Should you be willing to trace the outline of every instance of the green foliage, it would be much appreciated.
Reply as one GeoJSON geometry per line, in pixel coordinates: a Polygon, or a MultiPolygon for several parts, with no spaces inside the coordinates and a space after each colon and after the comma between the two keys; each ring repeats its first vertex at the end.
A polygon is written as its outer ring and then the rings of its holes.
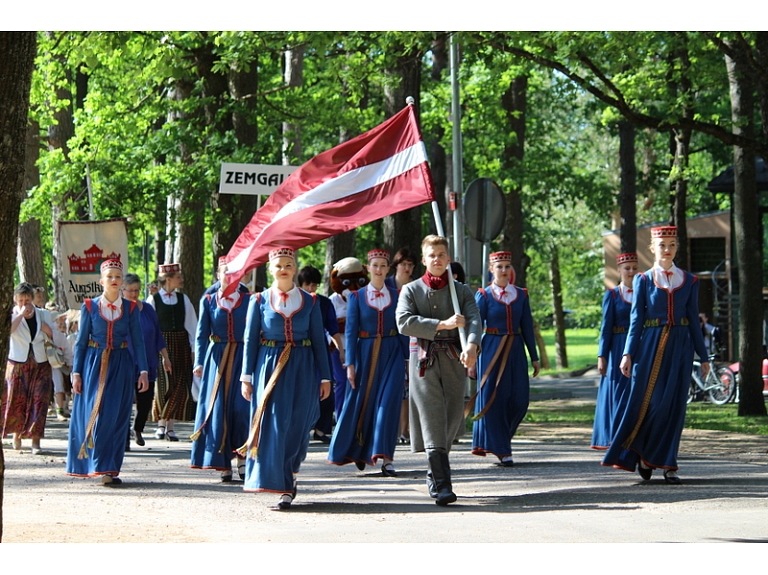
{"type": "MultiPolygon", "coordinates": [[[[301,134],[302,150],[289,161],[296,165],[380,123],[385,117],[385,97],[400,82],[393,70],[406,62],[421,65],[420,116],[424,137],[435,137],[447,151],[451,147],[450,88],[445,70],[441,78],[432,78],[433,44],[447,37],[441,32],[329,32],[278,31],[156,32],[41,32],[32,96],[32,116],[46,131],[60,109],[72,108],[75,132],[66,150],[43,150],[40,161],[41,184],[24,203],[21,218],[38,217],[43,227],[44,252],[51,254],[52,205],[67,219],[87,210],[86,174],[90,176],[95,218],[129,217],[131,261],[140,261],[146,237],[165,229],[167,216],[183,222],[204,216],[208,235],[228,227],[232,215],[212,206],[221,161],[282,164],[285,122],[301,134]],[[235,99],[228,89],[212,95],[211,80],[229,80],[233,71],[252,71],[258,79],[254,92],[235,99]],[[238,144],[231,115],[245,110],[259,135],[253,146],[238,144]],[[302,84],[289,87],[283,75],[287,49],[303,52],[302,84]],[[172,202],[181,198],[195,200],[199,209],[182,212],[172,202]],[[77,96],[86,79],[87,93],[77,96]],[[183,87],[190,96],[177,97],[183,87]]],[[[706,34],[689,32],[465,32],[455,34],[462,50],[460,71],[465,183],[482,176],[494,179],[504,189],[521,188],[525,218],[524,239],[530,262],[528,281],[535,317],[543,323],[552,312],[548,263],[556,247],[563,277],[563,298],[572,325],[584,328],[599,325],[599,304],[603,288],[601,234],[617,211],[618,157],[615,109],[594,96],[597,89],[635,108],[638,113],[656,115],[669,122],[691,109],[696,119],[728,126],[730,115],[723,57],[706,34]],[[515,141],[500,103],[512,80],[522,74],[528,78],[525,154],[523,165],[505,168],[503,153],[515,141]],[[558,72],[542,64],[545,59],[563,64],[558,72]],[[693,80],[692,91],[679,88],[686,79],[693,80]],[[520,58],[521,50],[539,59],[520,58]]],[[[671,174],[670,135],[661,128],[637,130],[639,224],[665,220],[669,215],[671,174]]],[[[691,215],[727,207],[729,199],[705,192],[705,183],[731,162],[730,152],[711,137],[694,132],[690,164],[683,175],[691,182],[688,206],[691,215]]],[[[381,225],[377,222],[357,229],[358,255],[381,244],[381,225]]],[[[325,242],[301,250],[302,262],[323,268],[325,242]]]]}

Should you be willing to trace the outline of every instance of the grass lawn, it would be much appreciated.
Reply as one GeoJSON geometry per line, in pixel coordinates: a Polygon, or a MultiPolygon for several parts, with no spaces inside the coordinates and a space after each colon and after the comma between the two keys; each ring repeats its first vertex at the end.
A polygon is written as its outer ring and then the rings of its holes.
{"type": "Polygon", "coordinates": [[[584,369],[597,364],[598,329],[568,329],[566,333],[566,353],[568,361],[568,368],[556,369],[555,334],[554,330],[542,330],[541,334],[545,342],[547,353],[552,369],[542,370],[542,375],[547,375],[584,369]]]}

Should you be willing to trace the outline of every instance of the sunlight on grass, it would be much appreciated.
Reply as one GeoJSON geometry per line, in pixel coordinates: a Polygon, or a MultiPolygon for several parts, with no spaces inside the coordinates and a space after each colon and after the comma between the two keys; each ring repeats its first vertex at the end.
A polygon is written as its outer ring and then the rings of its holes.
{"type": "Polygon", "coordinates": [[[547,354],[552,368],[541,372],[542,375],[549,375],[558,373],[582,370],[597,363],[597,353],[599,329],[568,329],[566,333],[566,353],[568,361],[568,368],[556,369],[555,334],[554,330],[542,330],[541,334],[545,341],[547,354]]]}

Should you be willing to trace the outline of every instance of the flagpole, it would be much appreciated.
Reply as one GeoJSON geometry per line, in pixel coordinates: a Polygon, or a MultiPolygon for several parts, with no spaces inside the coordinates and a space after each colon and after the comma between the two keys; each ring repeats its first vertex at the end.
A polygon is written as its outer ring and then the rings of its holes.
{"type": "MultiPolygon", "coordinates": [[[[453,278],[453,273],[449,263],[448,271],[449,275],[448,280],[449,290],[455,314],[460,314],[461,310],[459,305],[453,278]]],[[[438,203],[433,200],[432,205],[433,214],[435,221],[436,229],[439,236],[445,237],[439,211],[438,203]]],[[[461,328],[458,328],[462,349],[462,351],[466,351],[467,347],[467,343],[465,330],[461,328]]]]}
{"type": "MultiPolygon", "coordinates": [[[[461,314],[461,309],[459,305],[453,278],[453,273],[449,263],[448,271],[449,275],[448,282],[451,299],[455,314],[461,314]]],[[[443,228],[438,205],[436,201],[431,202],[437,234],[442,237],[446,236],[443,228]]],[[[458,328],[462,348],[462,352],[467,350],[467,342],[465,330],[461,328],[458,328]]],[[[411,95],[405,98],[407,106],[414,106],[415,100],[411,95]]]]}

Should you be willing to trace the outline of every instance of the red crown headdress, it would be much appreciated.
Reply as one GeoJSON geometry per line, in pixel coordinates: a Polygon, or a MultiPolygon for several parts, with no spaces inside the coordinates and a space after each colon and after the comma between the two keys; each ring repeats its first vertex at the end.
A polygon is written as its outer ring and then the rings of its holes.
{"type": "Polygon", "coordinates": [[[628,252],[620,254],[616,257],[616,262],[617,266],[626,263],[638,263],[638,255],[633,252],[628,252]]]}
{"type": "Polygon", "coordinates": [[[651,236],[653,239],[660,238],[677,238],[677,226],[662,226],[658,227],[651,228],[651,236]]]}
{"type": "Polygon", "coordinates": [[[373,249],[368,252],[367,259],[370,263],[370,261],[375,258],[381,258],[386,259],[388,263],[390,260],[390,254],[388,251],[381,249],[373,249]]]}
{"type": "Polygon", "coordinates": [[[270,260],[277,258],[283,257],[287,257],[295,259],[295,251],[290,248],[284,247],[282,248],[277,248],[270,251],[268,256],[270,260]]]}

